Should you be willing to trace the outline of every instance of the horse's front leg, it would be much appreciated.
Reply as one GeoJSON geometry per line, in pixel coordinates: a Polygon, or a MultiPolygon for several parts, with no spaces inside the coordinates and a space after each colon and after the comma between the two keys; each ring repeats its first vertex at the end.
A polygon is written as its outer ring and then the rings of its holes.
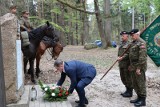
{"type": "Polygon", "coordinates": [[[44,53],[47,48],[47,46],[42,42],[41,41],[37,51],[36,58],[36,73],[37,79],[39,76],[40,71],[41,73],[39,66],[41,57],[44,53]]]}
{"type": "Polygon", "coordinates": [[[28,58],[25,56],[23,56],[24,64],[24,74],[25,74],[27,69],[26,69],[28,61],[28,58]]]}
{"type": "Polygon", "coordinates": [[[41,56],[42,56],[41,53],[37,53],[36,58],[36,73],[37,79],[39,76],[40,71],[41,72],[39,67],[41,56]]]}
{"type": "MultiPolygon", "coordinates": [[[[29,47],[27,46],[23,48],[22,47],[23,56],[23,60],[24,70],[24,74],[25,74],[27,70],[27,66],[29,59],[29,47]]],[[[29,73],[29,72],[28,71],[28,73],[29,73]]]]}
{"type": "Polygon", "coordinates": [[[34,76],[34,59],[30,58],[29,60],[30,66],[30,70],[31,80],[35,85],[36,82],[34,76]]]}

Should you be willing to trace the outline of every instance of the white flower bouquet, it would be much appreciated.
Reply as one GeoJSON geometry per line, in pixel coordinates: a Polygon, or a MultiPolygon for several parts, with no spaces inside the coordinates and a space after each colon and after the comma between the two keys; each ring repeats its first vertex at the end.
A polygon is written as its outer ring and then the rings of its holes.
{"type": "Polygon", "coordinates": [[[51,86],[51,87],[44,84],[40,81],[39,80],[39,84],[41,88],[44,93],[44,100],[51,101],[65,101],[67,98],[69,94],[68,90],[66,88],[58,86],[54,84],[51,86]]]}

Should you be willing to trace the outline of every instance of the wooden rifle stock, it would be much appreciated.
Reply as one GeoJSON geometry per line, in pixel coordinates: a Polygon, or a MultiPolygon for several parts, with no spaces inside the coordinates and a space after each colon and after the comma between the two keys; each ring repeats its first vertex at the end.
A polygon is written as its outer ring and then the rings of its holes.
{"type": "MultiPolygon", "coordinates": [[[[112,65],[101,78],[100,80],[102,80],[104,77],[113,67],[118,61],[117,59],[112,65]]],[[[122,54],[122,55],[119,56],[121,57],[127,52],[131,45],[131,43],[127,48],[122,54]]]]}

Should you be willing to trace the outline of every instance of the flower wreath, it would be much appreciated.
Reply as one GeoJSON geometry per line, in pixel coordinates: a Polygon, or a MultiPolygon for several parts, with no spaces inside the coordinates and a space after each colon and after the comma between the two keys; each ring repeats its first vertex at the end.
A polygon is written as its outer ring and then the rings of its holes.
{"type": "Polygon", "coordinates": [[[44,93],[44,98],[43,96],[44,100],[51,101],[63,101],[67,100],[67,98],[69,94],[68,90],[66,88],[59,86],[58,86],[55,84],[54,83],[51,87],[44,84],[40,81],[39,80],[39,84],[41,88],[44,93]]]}

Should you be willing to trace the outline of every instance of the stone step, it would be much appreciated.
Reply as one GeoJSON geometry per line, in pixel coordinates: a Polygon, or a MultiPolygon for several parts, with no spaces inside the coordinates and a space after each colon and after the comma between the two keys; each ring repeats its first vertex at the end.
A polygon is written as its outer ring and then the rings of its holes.
{"type": "Polygon", "coordinates": [[[37,96],[37,100],[35,101],[30,101],[30,91],[32,87],[32,85],[25,85],[24,93],[21,98],[21,100],[20,100],[16,103],[7,105],[7,107],[47,107],[45,106],[50,107],[72,107],[71,103],[67,100],[68,101],[56,102],[48,102],[43,100],[43,94],[42,90],[41,90],[39,85],[35,85],[35,87],[37,90],[38,95],[37,96]]]}
{"type": "Polygon", "coordinates": [[[24,91],[23,95],[22,95],[20,100],[16,103],[7,105],[7,107],[29,107],[29,95],[30,91],[29,93],[30,89],[30,86],[29,85],[25,85],[24,89],[25,87],[24,91]]]}

